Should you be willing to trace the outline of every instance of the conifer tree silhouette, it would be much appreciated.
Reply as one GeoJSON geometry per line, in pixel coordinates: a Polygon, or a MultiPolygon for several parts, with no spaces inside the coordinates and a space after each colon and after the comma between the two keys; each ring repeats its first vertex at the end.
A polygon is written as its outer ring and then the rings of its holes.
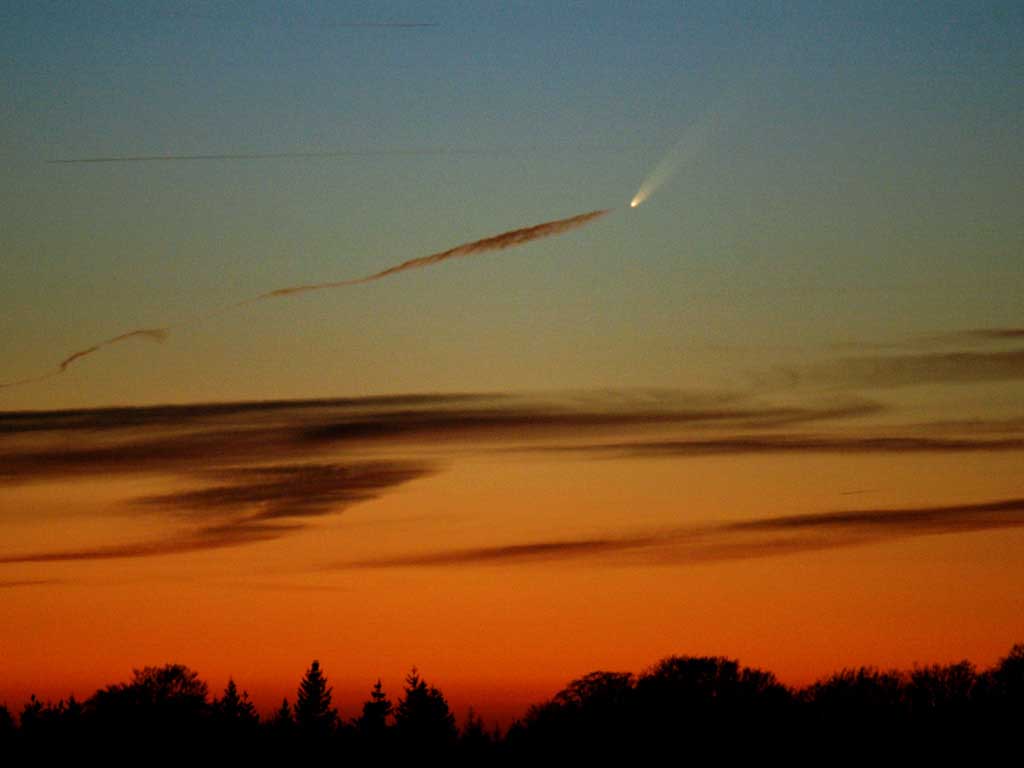
{"type": "Polygon", "coordinates": [[[332,688],[327,685],[327,680],[317,660],[314,660],[299,686],[294,710],[296,723],[303,730],[316,735],[325,735],[331,732],[337,723],[338,711],[330,705],[332,688]]]}
{"type": "Polygon", "coordinates": [[[258,716],[253,703],[249,700],[248,693],[244,691],[240,695],[233,679],[229,678],[223,697],[214,700],[212,707],[218,718],[228,727],[243,727],[258,724],[258,716]]]}
{"type": "Polygon", "coordinates": [[[356,725],[361,733],[371,738],[377,738],[383,735],[388,726],[387,719],[393,712],[393,705],[383,690],[381,681],[379,677],[370,694],[370,700],[364,702],[362,714],[356,721],[356,725]]]}
{"type": "Polygon", "coordinates": [[[404,694],[395,711],[395,725],[400,741],[405,748],[413,747],[441,751],[452,747],[456,742],[458,734],[454,716],[450,711],[446,700],[440,691],[420,678],[418,670],[414,667],[406,679],[404,694]]]}

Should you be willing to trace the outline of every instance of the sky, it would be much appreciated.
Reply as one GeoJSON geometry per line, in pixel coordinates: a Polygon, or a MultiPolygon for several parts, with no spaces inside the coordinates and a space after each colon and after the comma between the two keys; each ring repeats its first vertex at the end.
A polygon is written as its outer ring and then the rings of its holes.
{"type": "Polygon", "coordinates": [[[1024,491],[1020,473],[1024,442],[1024,97],[1024,9],[1016,2],[709,3],[133,3],[8,2],[0,13],[0,401],[0,701],[17,708],[28,694],[80,697],[145,665],[182,661],[221,688],[231,674],[269,711],[318,657],[349,717],[379,675],[393,692],[414,664],[459,707],[506,720],[591,669],[640,669],[671,653],[730,655],[799,685],[845,666],[994,660],[1024,638],[1024,491]]]}

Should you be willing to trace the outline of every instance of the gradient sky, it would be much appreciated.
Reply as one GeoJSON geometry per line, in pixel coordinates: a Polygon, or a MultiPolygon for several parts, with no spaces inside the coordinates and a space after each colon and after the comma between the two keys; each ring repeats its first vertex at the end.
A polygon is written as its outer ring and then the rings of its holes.
{"type": "Polygon", "coordinates": [[[710,3],[13,3],[0,11],[0,383],[46,375],[70,354],[130,330],[185,323],[160,344],[137,338],[98,351],[48,380],[0,389],[0,700],[15,706],[32,690],[55,697],[128,677],[131,667],[180,660],[220,687],[231,673],[267,709],[293,690],[312,657],[321,659],[349,714],[379,674],[394,691],[412,663],[455,701],[504,718],[592,668],[639,669],[670,653],[729,654],[802,683],[845,665],[971,660],[988,664],[1023,637],[1024,221],[1024,10],[1019,2],[710,3]],[[217,311],[280,287],[356,278],[473,240],[605,207],[613,213],[569,234],[357,285],[217,311]],[[627,202],[674,146],[679,170],[637,210],[627,202]],[[272,158],[59,163],[66,160],[272,154],[272,158]],[[246,409],[240,401],[353,399],[246,409]],[[96,411],[97,407],[181,404],[184,410],[96,411]],[[421,400],[366,399],[421,392],[421,400]]]}

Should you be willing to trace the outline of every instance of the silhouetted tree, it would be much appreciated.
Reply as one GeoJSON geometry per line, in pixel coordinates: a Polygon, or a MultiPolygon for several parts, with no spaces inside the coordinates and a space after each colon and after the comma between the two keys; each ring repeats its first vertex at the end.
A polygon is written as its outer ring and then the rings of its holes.
{"type": "Polygon", "coordinates": [[[281,707],[276,710],[271,720],[270,725],[275,729],[281,731],[289,731],[294,727],[295,723],[289,703],[286,697],[282,701],[281,707]]]}
{"type": "Polygon", "coordinates": [[[172,664],[135,670],[131,681],[100,689],[82,705],[74,697],[45,704],[34,695],[21,707],[19,728],[7,707],[0,706],[0,760],[17,764],[54,764],[94,754],[107,762],[136,761],[148,750],[159,749],[161,758],[194,760],[199,747],[230,748],[222,754],[236,761],[295,763],[305,758],[334,760],[338,754],[355,755],[356,762],[393,763],[398,748],[410,759],[473,764],[498,764],[560,759],[578,762],[703,754],[710,749],[720,758],[784,756],[791,762],[823,758],[841,745],[844,757],[868,760],[880,755],[914,758],[918,763],[961,755],[983,763],[988,751],[1015,745],[1024,716],[1024,645],[1016,645],[994,666],[980,675],[969,662],[884,672],[868,667],[843,670],[794,693],[783,686],[771,674],[722,657],[667,657],[635,679],[631,673],[597,671],[574,680],[545,703],[534,706],[504,734],[488,735],[480,718],[471,709],[460,733],[443,694],[411,670],[398,704],[393,708],[378,679],[358,718],[346,727],[340,724],[323,671],[315,660],[300,684],[295,717],[286,698],[273,718],[260,728],[253,705],[230,679],[221,698],[207,702],[207,685],[189,668],[172,664]],[[252,738],[236,738],[243,724],[252,738]]]}
{"type": "Polygon", "coordinates": [[[631,739],[633,718],[633,677],[631,673],[596,671],[572,681],[545,704],[529,708],[526,717],[526,726],[532,751],[555,752],[564,757],[574,755],[587,758],[613,750],[623,749],[631,739]]]}
{"type": "Polygon", "coordinates": [[[470,706],[467,713],[466,719],[459,737],[459,745],[460,753],[464,762],[475,765],[486,764],[493,755],[495,741],[491,734],[486,731],[482,720],[470,706]]]}
{"type": "Polygon", "coordinates": [[[253,703],[249,700],[248,693],[244,691],[240,694],[233,679],[229,678],[224,694],[220,699],[214,699],[211,708],[213,712],[216,725],[225,737],[236,737],[253,732],[259,720],[253,703]]]}
{"type": "Polygon", "coordinates": [[[361,716],[354,722],[361,735],[371,739],[378,739],[383,736],[388,726],[387,719],[392,715],[393,705],[383,690],[381,681],[379,678],[371,690],[369,700],[364,702],[361,716]]]}
{"type": "Polygon", "coordinates": [[[0,705],[0,745],[8,745],[13,739],[16,731],[14,719],[6,705],[0,705]]]}
{"type": "Polygon", "coordinates": [[[406,679],[405,689],[394,713],[395,726],[400,745],[406,750],[415,749],[427,753],[444,754],[455,746],[458,734],[454,716],[450,711],[447,701],[439,690],[425,682],[414,667],[406,679]]]}
{"type": "Polygon", "coordinates": [[[910,673],[906,691],[911,715],[917,720],[926,720],[955,718],[963,716],[970,705],[971,699],[977,676],[973,665],[966,660],[956,664],[943,666],[939,665],[917,668],[910,673]]]}
{"type": "Polygon", "coordinates": [[[26,736],[33,736],[42,726],[42,719],[43,705],[33,693],[23,707],[19,720],[21,733],[26,736]]]}
{"type": "Polygon", "coordinates": [[[219,699],[215,699],[213,703],[213,709],[223,720],[228,721],[254,722],[258,720],[254,705],[249,699],[248,693],[244,691],[239,695],[237,687],[233,679],[229,678],[223,697],[219,699]]]}
{"type": "Polygon", "coordinates": [[[209,721],[210,708],[207,700],[208,688],[195,671],[181,664],[168,664],[161,667],[150,667],[134,670],[131,682],[109,686],[96,692],[85,704],[84,713],[90,722],[90,731],[101,741],[116,744],[122,755],[130,755],[144,743],[162,743],[166,754],[182,755],[205,735],[209,721]]]}
{"type": "Polygon", "coordinates": [[[1015,644],[1007,655],[999,660],[995,666],[979,678],[977,686],[976,705],[978,716],[985,722],[988,735],[993,738],[1009,731],[1018,731],[1024,721],[1024,644],[1015,644]]]}
{"type": "Polygon", "coordinates": [[[992,672],[992,678],[1000,696],[1010,702],[1014,703],[1017,708],[1024,706],[1024,644],[1015,644],[1006,657],[1002,658],[992,672]]]}
{"type": "Polygon", "coordinates": [[[327,679],[320,667],[319,662],[315,659],[299,685],[294,711],[295,721],[301,730],[320,737],[331,733],[335,728],[338,718],[338,711],[331,706],[332,688],[327,685],[327,679]]]}

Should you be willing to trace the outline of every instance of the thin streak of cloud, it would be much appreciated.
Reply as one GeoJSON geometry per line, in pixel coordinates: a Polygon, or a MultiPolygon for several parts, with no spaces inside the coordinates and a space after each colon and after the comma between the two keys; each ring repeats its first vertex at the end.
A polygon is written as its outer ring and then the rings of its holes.
{"type": "Polygon", "coordinates": [[[73,363],[80,359],[93,353],[104,347],[120,343],[132,339],[141,338],[161,343],[165,341],[169,333],[169,328],[150,328],[133,330],[119,335],[83,350],[71,354],[58,364],[57,373],[62,373],[73,363]]]}
{"type": "Polygon", "coordinates": [[[392,488],[434,472],[430,466],[409,462],[366,462],[353,465],[315,464],[236,468],[204,473],[199,477],[208,479],[212,484],[196,489],[140,498],[135,502],[147,506],[178,510],[189,516],[232,515],[256,509],[246,516],[246,521],[309,517],[337,511],[353,504],[373,498],[386,488],[392,488]]]}
{"type": "Polygon", "coordinates": [[[724,532],[765,531],[839,530],[854,531],[897,531],[901,533],[950,532],[965,530],[980,530],[992,527],[1009,527],[1024,525],[1024,498],[1009,498],[986,502],[909,508],[877,508],[765,518],[728,524],[719,528],[724,532]]]}
{"type": "Polygon", "coordinates": [[[854,546],[918,536],[976,532],[1024,527],[1024,497],[978,503],[908,508],[884,508],[785,516],[616,537],[539,541],[510,545],[444,550],[334,563],[327,567],[331,570],[434,567],[453,567],[488,564],[509,564],[603,558],[634,564],[657,564],[719,561],[758,558],[854,546]]]}
{"type": "Polygon", "coordinates": [[[302,529],[301,525],[275,525],[241,524],[227,527],[217,526],[202,528],[195,532],[152,541],[105,545],[74,550],[41,551],[0,556],[0,564],[42,563],[128,559],[168,555],[232,547],[276,539],[288,533],[302,529]]]}
{"type": "Polygon", "coordinates": [[[1005,328],[991,328],[975,329],[964,331],[963,335],[972,338],[988,340],[1013,340],[1024,339],[1024,328],[1005,328]]]}
{"type": "Polygon", "coordinates": [[[584,557],[641,548],[661,543],[658,537],[642,537],[638,538],[603,538],[545,541],[514,545],[446,550],[426,553],[356,561],[334,565],[331,569],[412,567],[431,566],[452,566],[504,562],[531,562],[584,557]]]}
{"type": "Polygon", "coordinates": [[[1024,348],[984,352],[977,351],[854,357],[845,358],[816,365],[777,371],[787,385],[809,384],[839,387],[872,388],[891,388],[929,384],[965,383],[1016,380],[1024,379],[1024,348]]]}
{"type": "MultiPolygon", "coordinates": [[[[288,287],[273,290],[214,312],[212,316],[264,300],[328,289],[359,285],[379,280],[401,272],[425,267],[449,259],[502,250],[572,231],[610,213],[610,209],[597,210],[563,219],[508,231],[500,234],[457,246],[447,250],[409,260],[370,275],[360,278],[288,287]]],[[[134,338],[146,338],[157,341],[165,340],[172,326],[132,330],[73,353],[64,358],[52,372],[38,377],[26,378],[0,383],[0,389],[24,385],[44,380],[65,373],[71,365],[105,347],[134,338]]],[[[208,316],[200,316],[191,322],[196,322],[208,316]]]]}
{"type": "Polygon", "coordinates": [[[506,249],[574,230],[610,213],[612,209],[603,209],[509,231],[422,257],[418,257],[361,278],[287,287],[273,290],[260,295],[246,303],[321,290],[364,284],[406,271],[421,268],[450,259],[506,249]]]}
{"type": "Polygon", "coordinates": [[[113,155],[55,159],[46,161],[51,164],[67,165],[82,164],[104,164],[203,161],[250,161],[254,160],[332,158],[441,156],[458,155],[486,155],[501,154],[504,150],[480,150],[445,148],[411,148],[409,149],[295,151],[273,152],[250,152],[186,154],[182,153],[127,155],[113,155]]]}
{"type": "Polygon", "coordinates": [[[95,353],[103,348],[133,339],[144,339],[160,343],[165,341],[171,328],[148,328],[131,330],[72,353],[59,362],[56,368],[48,373],[29,378],[0,383],[0,389],[32,383],[40,382],[62,374],[73,364],[86,357],[95,353]]]}
{"type": "Polygon", "coordinates": [[[29,587],[43,586],[66,583],[63,579],[57,579],[48,578],[44,579],[40,579],[0,580],[0,589],[11,589],[29,587]]]}
{"type": "Polygon", "coordinates": [[[577,144],[517,145],[471,148],[447,147],[417,147],[386,149],[314,150],[302,151],[198,153],[122,154],[59,158],[48,160],[47,164],[66,165],[224,161],[254,161],[284,159],[332,159],[386,157],[439,157],[460,156],[479,157],[512,156],[527,153],[554,152],[621,152],[630,148],[624,145],[582,145],[577,144]]]}
{"type": "Polygon", "coordinates": [[[965,438],[934,438],[914,436],[824,436],[783,434],[763,436],[738,435],[712,439],[631,441],[559,446],[544,446],[525,448],[529,451],[565,453],[581,453],[609,458],[658,458],[798,453],[803,454],[878,454],[923,453],[999,452],[1024,450],[1024,438],[983,439],[965,438]]]}
{"type": "Polygon", "coordinates": [[[395,408],[426,408],[491,401],[499,403],[511,397],[504,393],[415,393],[344,398],[247,401],[50,410],[0,411],[0,435],[39,432],[98,432],[148,428],[215,425],[244,417],[247,423],[263,420],[267,416],[298,418],[300,414],[320,410],[327,412],[367,412],[375,410],[385,412],[395,408]]]}
{"type": "Polygon", "coordinates": [[[862,341],[848,341],[832,344],[832,349],[843,350],[872,350],[930,348],[945,346],[982,345],[1004,342],[1015,342],[1024,339],[1024,328],[1012,327],[994,327],[990,328],[978,328],[950,331],[912,336],[899,341],[882,342],[862,341]]]}

